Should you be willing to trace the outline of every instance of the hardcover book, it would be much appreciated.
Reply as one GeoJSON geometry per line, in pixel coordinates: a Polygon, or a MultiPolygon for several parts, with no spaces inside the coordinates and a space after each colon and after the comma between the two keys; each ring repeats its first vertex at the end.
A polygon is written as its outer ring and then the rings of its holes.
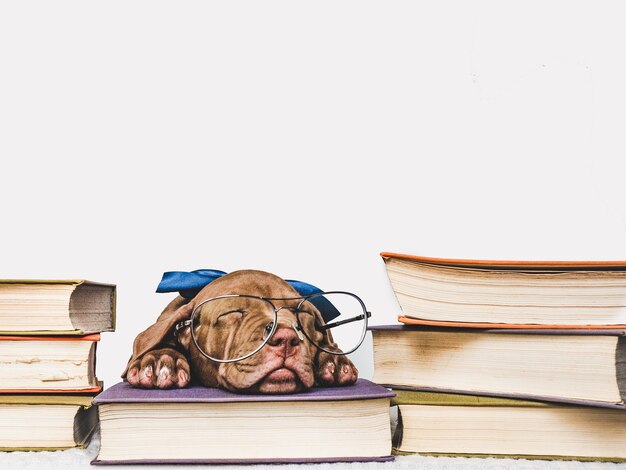
{"type": "Polygon", "coordinates": [[[396,388],[447,391],[461,393],[535,399],[610,407],[623,407],[626,399],[626,332],[622,330],[490,330],[443,328],[420,328],[397,325],[371,327],[374,353],[374,382],[396,388]]]}
{"type": "Polygon", "coordinates": [[[238,394],[219,389],[196,386],[182,389],[162,390],[148,390],[133,388],[126,383],[118,383],[97,396],[93,403],[98,405],[101,424],[101,449],[93,464],[180,463],[263,463],[361,461],[380,461],[391,460],[391,436],[389,414],[390,400],[393,394],[385,388],[360,378],[355,385],[346,387],[316,388],[306,392],[286,395],[260,395],[238,394]]]}
{"type": "Polygon", "coordinates": [[[532,327],[577,329],[592,328],[626,329],[626,261],[501,261],[444,259],[383,252],[382,255],[390,282],[403,312],[398,318],[402,323],[438,326],[457,326],[486,328],[525,328],[532,327]]]}
{"type": "Polygon", "coordinates": [[[482,457],[500,457],[532,459],[558,459],[620,461],[626,460],[626,411],[618,409],[563,405],[488,397],[395,390],[396,396],[392,403],[398,407],[398,424],[394,439],[394,447],[397,453],[417,453],[425,455],[440,455],[482,457]]]}
{"type": "Polygon", "coordinates": [[[11,335],[79,335],[115,330],[115,306],[116,286],[111,284],[97,283],[84,280],[33,280],[5,279],[0,281],[0,334],[11,335]]]}
{"type": "Polygon", "coordinates": [[[0,393],[55,392],[66,393],[74,391],[84,393],[101,391],[96,375],[96,347],[100,337],[99,333],[85,336],[62,337],[44,336],[0,336],[0,393]]]}
{"type": "Polygon", "coordinates": [[[97,425],[97,409],[91,406],[93,396],[73,395],[0,395],[0,451],[60,450],[75,447],[85,447],[97,425]]]}

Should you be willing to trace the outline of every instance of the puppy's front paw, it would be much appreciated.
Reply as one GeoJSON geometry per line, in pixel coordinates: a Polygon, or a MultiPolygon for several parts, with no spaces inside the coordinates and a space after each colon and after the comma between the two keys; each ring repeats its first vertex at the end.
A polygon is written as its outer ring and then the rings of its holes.
{"type": "Polygon", "coordinates": [[[179,352],[170,348],[157,349],[159,350],[150,351],[131,363],[128,370],[126,378],[129,384],[136,387],[147,388],[158,388],[162,389],[175,388],[182,388],[188,385],[190,380],[190,369],[186,357],[179,352]]]}
{"type": "Polygon", "coordinates": [[[355,383],[358,377],[358,370],[350,360],[344,355],[334,355],[321,351],[318,354],[315,373],[316,383],[321,386],[342,386],[351,385],[355,383]]]}

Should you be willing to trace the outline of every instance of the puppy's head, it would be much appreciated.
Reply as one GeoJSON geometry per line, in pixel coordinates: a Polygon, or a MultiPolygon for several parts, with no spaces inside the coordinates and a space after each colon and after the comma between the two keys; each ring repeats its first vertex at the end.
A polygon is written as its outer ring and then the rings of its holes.
{"type": "MultiPolygon", "coordinates": [[[[289,284],[279,277],[263,271],[246,270],[233,272],[207,285],[190,303],[194,312],[193,337],[189,328],[179,334],[179,341],[188,351],[192,373],[196,380],[207,386],[217,386],[234,391],[270,393],[291,393],[312,387],[315,383],[314,364],[317,352],[316,347],[297,329],[298,321],[295,312],[299,295],[289,284]],[[216,362],[205,356],[219,359],[246,358],[233,362],[216,362]],[[258,297],[269,299],[293,299],[285,300],[259,301],[258,297]],[[271,336],[265,345],[261,347],[269,335],[271,336]],[[277,316],[273,315],[275,307],[278,311],[277,316]],[[234,294],[244,297],[228,297],[234,294]]],[[[300,324],[307,336],[320,341],[324,335],[315,329],[315,321],[322,321],[320,313],[312,305],[307,315],[300,315],[300,324]]]]}

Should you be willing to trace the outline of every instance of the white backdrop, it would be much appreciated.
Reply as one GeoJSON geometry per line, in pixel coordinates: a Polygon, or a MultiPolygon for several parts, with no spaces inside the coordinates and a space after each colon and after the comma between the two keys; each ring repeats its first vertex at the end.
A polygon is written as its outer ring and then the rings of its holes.
{"type": "MultiPolygon", "coordinates": [[[[3,2],[0,6],[0,156],[2,160],[0,278],[82,278],[118,284],[118,331],[102,335],[97,372],[108,386],[116,382],[127,361],[134,336],[152,322],[172,296],[153,293],[164,270],[257,268],[315,284],[322,288],[350,290],[364,298],[376,324],[393,323],[400,309],[389,287],[379,251],[393,251],[440,257],[531,259],[626,259],[626,200],[624,193],[626,84],[624,7],[622,2],[548,2],[544,0],[519,2],[253,2],[3,2]]],[[[371,350],[366,347],[354,358],[365,377],[371,376],[371,350]]]]}

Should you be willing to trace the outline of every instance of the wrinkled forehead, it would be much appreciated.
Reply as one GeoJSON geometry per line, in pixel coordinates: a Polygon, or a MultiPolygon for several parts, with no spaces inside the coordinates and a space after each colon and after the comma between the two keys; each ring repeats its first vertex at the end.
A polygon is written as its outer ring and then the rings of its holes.
{"type": "Polygon", "coordinates": [[[217,310],[222,311],[239,311],[243,313],[251,313],[254,311],[263,311],[267,310],[272,311],[273,307],[271,303],[256,297],[238,296],[234,296],[220,297],[212,298],[199,305],[198,309],[202,309],[206,313],[217,310]]]}
{"type": "Polygon", "coordinates": [[[256,297],[236,296],[218,297],[209,299],[196,308],[204,313],[209,313],[216,312],[221,313],[229,311],[238,311],[242,313],[252,313],[256,311],[272,311],[273,309],[270,303],[256,297]]]}
{"type": "Polygon", "coordinates": [[[282,299],[267,299],[253,296],[237,295],[230,295],[211,298],[197,305],[196,311],[203,314],[224,313],[231,311],[238,311],[242,313],[260,313],[271,312],[275,309],[280,310],[287,310],[293,313],[297,311],[303,311],[314,314],[319,312],[315,306],[307,301],[303,301],[301,297],[282,299]]]}
{"type": "Polygon", "coordinates": [[[226,275],[210,283],[201,290],[193,300],[197,304],[211,298],[232,294],[245,295],[267,298],[293,298],[299,295],[297,291],[283,279],[273,274],[262,271],[247,270],[243,271],[236,271],[226,275]]]}

